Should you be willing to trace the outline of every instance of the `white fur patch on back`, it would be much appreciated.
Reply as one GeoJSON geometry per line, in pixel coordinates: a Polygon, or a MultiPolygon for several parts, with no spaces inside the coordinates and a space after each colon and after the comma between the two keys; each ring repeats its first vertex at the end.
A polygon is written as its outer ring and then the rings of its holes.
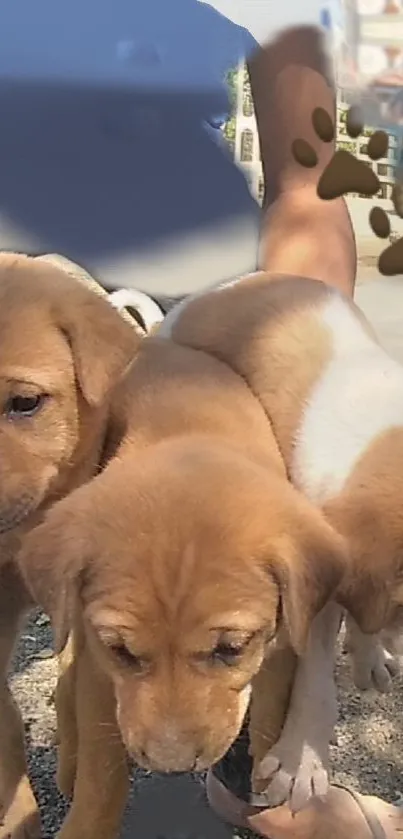
{"type": "Polygon", "coordinates": [[[327,327],[332,336],[333,356],[312,389],[297,434],[291,469],[291,480],[315,503],[322,503],[340,493],[355,465],[372,442],[381,434],[389,429],[403,425],[403,367],[395,361],[367,334],[363,325],[350,307],[341,297],[333,296],[318,311],[317,315],[323,325],[327,327]]]}

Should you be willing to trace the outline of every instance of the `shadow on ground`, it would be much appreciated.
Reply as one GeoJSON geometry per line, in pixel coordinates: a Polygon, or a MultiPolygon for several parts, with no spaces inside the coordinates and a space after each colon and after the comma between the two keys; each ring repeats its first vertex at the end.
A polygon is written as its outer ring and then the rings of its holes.
{"type": "Polygon", "coordinates": [[[218,820],[208,806],[202,781],[188,776],[150,776],[135,780],[125,817],[120,839],[131,839],[136,836],[146,839],[232,839],[233,830],[218,820]]]}
{"type": "MultiPolygon", "coordinates": [[[[130,796],[125,813],[120,839],[187,839],[232,839],[234,830],[217,819],[209,807],[205,795],[203,781],[187,775],[170,776],[146,775],[138,770],[133,778],[130,796]]],[[[29,733],[27,737],[30,760],[30,773],[41,808],[44,834],[44,839],[52,839],[66,814],[68,804],[58,792],[54,781],[56,765],[54,749],[43,747],[29,747],[29,733]]]]}

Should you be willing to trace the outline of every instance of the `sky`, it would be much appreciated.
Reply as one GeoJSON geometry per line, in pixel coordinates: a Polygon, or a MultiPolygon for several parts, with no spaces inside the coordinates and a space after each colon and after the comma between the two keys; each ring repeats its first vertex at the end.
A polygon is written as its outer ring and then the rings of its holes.
{"type": "Polygon", "coordinates": [[[313,23],[319,20],[322,3],[315,0],[283,0],[283,2],[276,0],[210,0],[210,5],[237,24],[245,27],[260,44],[283,27],[297,22],[304,23],[313,23]]]}

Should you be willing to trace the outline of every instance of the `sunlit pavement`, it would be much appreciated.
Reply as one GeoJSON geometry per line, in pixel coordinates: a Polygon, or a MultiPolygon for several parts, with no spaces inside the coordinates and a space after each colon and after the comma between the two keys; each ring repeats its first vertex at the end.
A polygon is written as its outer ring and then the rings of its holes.
{"type": "Polygon", "coordinates": [[[361,269],[359,273],[356,294],[356,301],[373,325],[381,342],[393,356],[403,363],[403,275],[392,278],[384,278],[372,269],[361,269]]]}

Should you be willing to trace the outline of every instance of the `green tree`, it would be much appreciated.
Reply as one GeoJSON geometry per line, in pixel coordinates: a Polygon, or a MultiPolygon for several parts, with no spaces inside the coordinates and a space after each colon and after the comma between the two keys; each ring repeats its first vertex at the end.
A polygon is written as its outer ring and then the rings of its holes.
{"type": "Polygon", "coordinates": [[[228,90],[229,101],[230,107],[230,113],[234,113],[236,108],[237,90],[238,68],[233,68],[228,71],[226,75],[225,80],[228,90]]]}

